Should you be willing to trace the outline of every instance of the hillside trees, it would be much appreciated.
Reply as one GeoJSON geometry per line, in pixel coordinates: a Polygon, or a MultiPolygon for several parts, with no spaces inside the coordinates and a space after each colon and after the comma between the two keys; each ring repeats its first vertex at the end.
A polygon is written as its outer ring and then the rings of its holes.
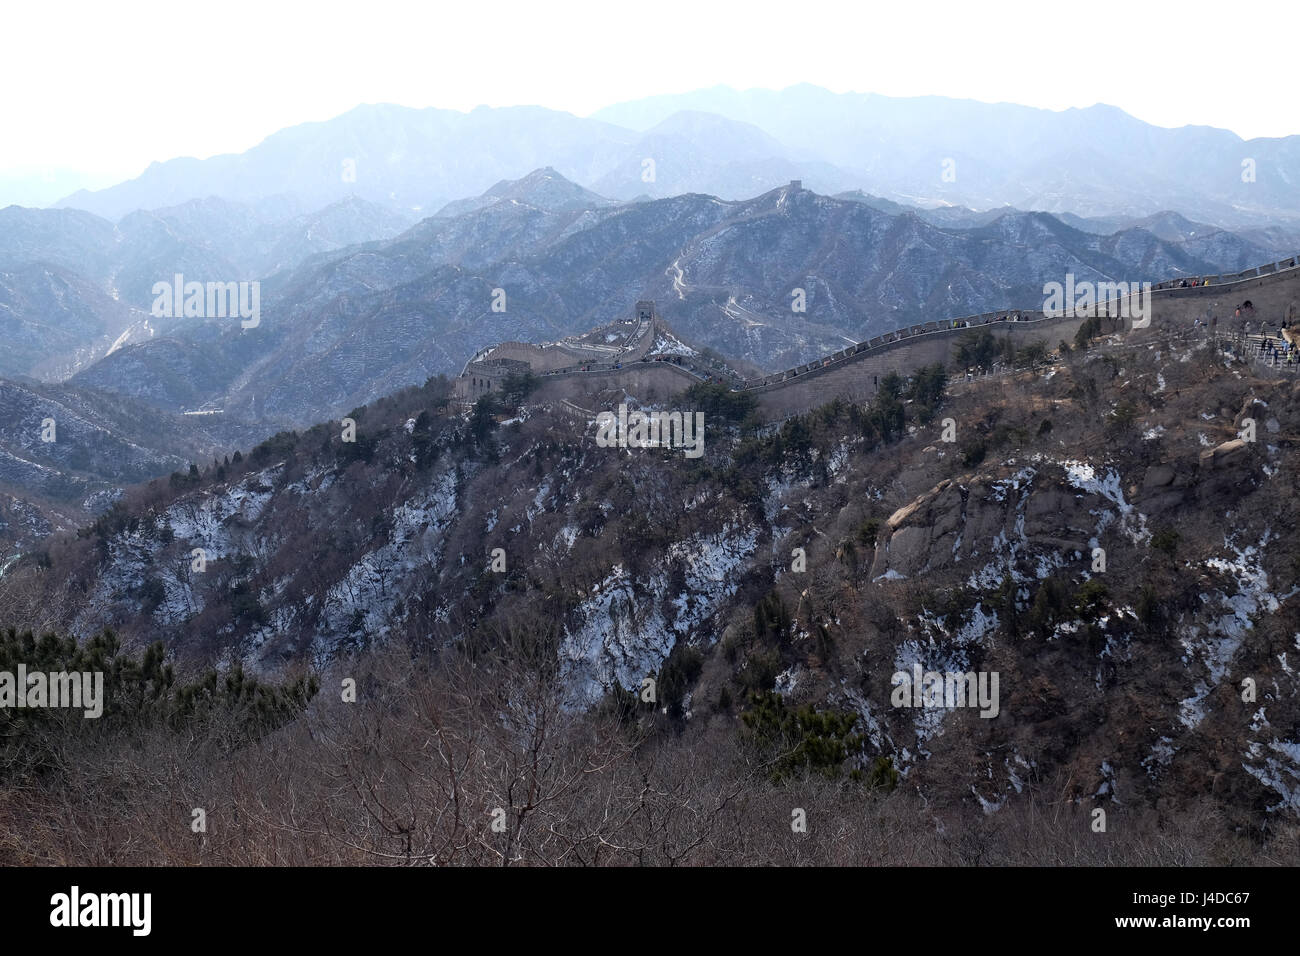
{"type": "Polygon", "coordinates": [[[191,733],[201,726],[217,729],[217,743],[228,749],[253,740],[299,715],[320,687],[317,678],[306,675],[279,685],[262,682],[236,666],[223,674],[211,669],[186,679],[177,677],[159,642],[136,652],[126,651],[117,635],[107,630],[83,642],[50,632],[37,638],[32,632],[10,628],[0,633],[0,672],[16,673],[21,665],[28,672],[102,674],[101,717],[85,717],[82,709],[0,707],[0,774],[10,780],[65,771],[76,752],[96,741],[127,738],[159,728],[169,733],[191,733]]]}

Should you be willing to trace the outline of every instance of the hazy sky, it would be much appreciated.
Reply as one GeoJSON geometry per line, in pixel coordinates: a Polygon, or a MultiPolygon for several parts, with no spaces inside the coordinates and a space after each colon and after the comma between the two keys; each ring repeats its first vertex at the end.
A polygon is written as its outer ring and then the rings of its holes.
{"type": "Polygon", "coordinates": [[[55,166],[120,178],[136,175],[153,160],[244,151],[278,128],[337,115],[363,102],[456,108],[536,104],[583,114],[620,100],[715,85],[778,88],[805,81],[836,90],[902,95],[937,94],[1061,109],[1104,101],[1163,127],[1199,124],[1225,127],[1247,138],[1300,133],[1295,39],[1300,16],[1294,4],[1264,2],[1238,5],[1134,2],[947,2],[861,3],[854,0],[775,2],[636,0],[429,3],[359,2],[71,2],[44,0],[5,7],[0,82],[0,171],[55,166]]]}

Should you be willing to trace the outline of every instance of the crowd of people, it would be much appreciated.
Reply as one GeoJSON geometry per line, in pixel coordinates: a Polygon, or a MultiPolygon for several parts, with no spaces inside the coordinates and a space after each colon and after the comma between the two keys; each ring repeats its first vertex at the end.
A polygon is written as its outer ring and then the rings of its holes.
{"type": "Polygon", "coordinates": [[[1266,334],[1259,346],[1261,356],[1267,363],[1275,365],[1284,364],[1291,366],[1295,364],[1295,346],[1289,341],[1282,337],[1274,338],[1266,334]]]}
{"type": "Polygon", "coordinates": [[[1263,322],[1259,332],[1252,334],[1250,323],[1246,323],[1244,330],[1247,350],[1253,349],[1253,357],[1269,365],[1295,367],[1300,358],[1297,354],[1296,334],[1283,325],[1275,332],[1268,322],[1263,322]]]}

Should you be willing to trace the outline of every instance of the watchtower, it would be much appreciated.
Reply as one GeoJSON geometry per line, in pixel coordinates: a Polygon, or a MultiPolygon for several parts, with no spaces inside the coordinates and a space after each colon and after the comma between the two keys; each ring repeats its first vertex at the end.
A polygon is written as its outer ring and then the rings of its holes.
{"type": "Polygon", "coordinates": [[[508,359],[489,359],[469,363],[463,375],[455,382],[455,397],[462,402],[473,403],[485,393],[500,390],[505,379],[512,374],[522,374],[531,370],[530,364],[524,361],[508,359]]]}

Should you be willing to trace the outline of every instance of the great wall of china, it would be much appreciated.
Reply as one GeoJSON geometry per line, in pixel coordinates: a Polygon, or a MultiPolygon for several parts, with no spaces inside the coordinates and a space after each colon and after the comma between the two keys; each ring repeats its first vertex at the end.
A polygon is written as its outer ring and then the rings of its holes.
{"type": "MultiPolygon", "coordinates": [[[[654,350],[664,332],[651,301],[637,302],[633,317],[560,342],[539,344],[509,342],[483,348],[468,361],[455,386],[458,399],[467,404],[498,388],[508,374],[529,370],[541,377],[536,399],[557,401],[578,412],[611,405],[610,396],[617,390],[649,404],[663,402],[694,382],[715,380],[754,394],[763,415],[773,421],[806,412],[836,397],[854,401],[870,400],[882,378],[892,372],[905,376],[930,363],[950,365],[957,342],[972,330],[986,329],[999,339],[1010,339],[1017,348],[1038,341],[1052,348],[1062,339],[1070,341],[1087,318],[1101,318],[1104,332],[1131,330],[1131,297],[1109,297],[1088,309],[1064,315],[1047,315],[1040,311],[1010,309],[962,318],[933,321],[895,330],[786,371],[746,380],[728,374],[696,355],[654,350]]],[[[1152,285],[1150,293],[1150,329],[1185,328],[1197,321],[1214,322],[1226,331],[1238,329],[1248,321],[1291,324],[1300,318],[1300,255],[1238,273],[1173,279],[1152,285]],[[1245,317],[1236,313],[1247,305],[1245,317]]]]}

